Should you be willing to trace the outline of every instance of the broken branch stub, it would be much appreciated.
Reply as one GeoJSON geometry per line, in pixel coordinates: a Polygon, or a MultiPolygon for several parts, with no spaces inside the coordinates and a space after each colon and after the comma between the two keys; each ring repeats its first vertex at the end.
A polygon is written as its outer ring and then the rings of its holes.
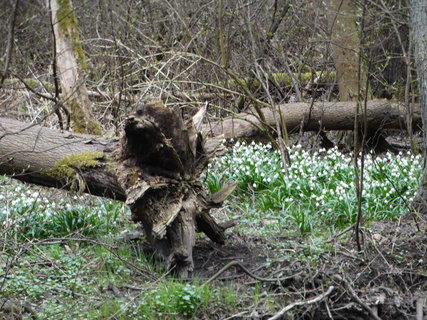
{"type": "Polygon", "coordinates": [[[124,126],[124,136],[122,140],[122,147],[117,164],[117,175],[119,183],[126,192],[127,198],[126,202],[131,209],[133,221],[142,223],[147,239],[154,250],[157,257],[161,259],[167,269],[174,267],[180,277],[186,277],[193,268],[192,250],[195,243],[195,232],[205,232],[209,238],[218,243],[225,243],[224,228],[218,225],[209,214],[209,210],[214,207],[218,207],[235,186],[227,186],[227,190],[222,192],[221,196],[208,194],[204,185],[200,182],[199,177],[209,161],[209,155],[205,152],[202,135],[195,127],[192,119],[185,123],[177,110],[165,108],[160,101],[152,101],[138,106],[136,113],[127,119],[124,126]]]}

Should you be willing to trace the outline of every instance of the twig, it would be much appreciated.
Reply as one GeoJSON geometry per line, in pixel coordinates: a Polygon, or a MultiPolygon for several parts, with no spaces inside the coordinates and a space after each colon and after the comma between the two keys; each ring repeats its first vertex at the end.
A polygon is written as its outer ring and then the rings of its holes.
{"type": "Polygon", "coordinates": [[[355,224],[353,224],[338,234],[336,235],[332,238],[326,241],[325,242],[325,243],[329,243],[335,241],[337,238],[346,233],[354,228],[355,224]]]}
{"type": "Polygon", "coordinates": [[[335,288],[334,286],[330,286],[326,292],[313,298],[314,299],[299,301],[295,302],[287,306],[281,310],[272,317],[271,317],[267,320],[275,320],[279,319],[288,311],[297,306],[313,304],[322,300],[329,295],[330,295],[335,288]]]}
{"type": "Polygon", "coordinates": [[[239,318],[248,313],[248,311],[243,311],[241,312],[240,312],[231,316],[228,317],[223,320],[228,320],[236,318],[239,318]]]}
{"type": "Polygon", "coordinates": [[[370,307],[359,298],[349,282],[345,279],[338,275],[334,275],[333,278],[343,283],[348,292],[353,299],[362,307],[376,320],[381,320],[370,307]]]}
{"type": "Polygon", "coordinates": [[[425,298],[423,297],[419,297],[416,301],[416,320],[422,320],[423,318],[423,307],[425,298]]]}
{"type": "Polygon", "coordinates": [[[206,283],[208,284],[212,282],[220,276],[220,275],[233,266],[237,266],[245,273],[251,277],[257,280],[265,282],[272,282],[277,283],[275,282],[280,282],[280,278],[275,279],[263,278],[258,276],[254,274],[250,271],[238,261],[234,260],[235,261],[232,261],[226,265],[214,275],[209,279],[208,279],[206,283]]]}
{"type": "MultiPolygon", "coordinates": [[[[371,232],[369,230],[368,232],[371,237],[372,243],[372,244],[375,249],[385,262],[390,269],[392,268],[392,267],[380,250],[378,248],[375,243],[375,241],[371,232]]],[[[393,243],[394,245],[394,242],[393,243]]]]}

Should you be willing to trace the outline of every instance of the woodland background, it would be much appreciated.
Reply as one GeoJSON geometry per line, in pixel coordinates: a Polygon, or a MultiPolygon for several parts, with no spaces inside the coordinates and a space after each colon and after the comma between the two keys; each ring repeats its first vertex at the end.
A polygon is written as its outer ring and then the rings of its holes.
{"type": "MultiPolygon", "coordinates": [[[[402,0],[328,1],[230,0],[208,1],[68,1],[64,0],[36,1],[17,0],[0,2],[1,40],[0,119],[2,128],[0,168],[10,177],[51,187],[71,189],[71,193],[21,184],[3,176],[2,181],[2,216],[0,314],[6,318],[158,319],[162,318],[233,319],[422,319],[425,309],[425,220],[423,192],[412,206],[422,172],[421,156],[425,143],[422,135],[423,93],[414,59],[414,35],[423,34],[411,28],[411,7],[417,3],[402,0]],[[203,210],[223,206],[209,211],[218,224],[203,216],[207,224],[218,228],[213,235],[199,223],[189,229],[204,232],[219,245],[201,236],[191,235],[196,245],[185,245],[185,258],[179,260],[181,247],[172,245],[174,239],[168,232],[167,245],[150,236],[151,227],[142,232],[127,220],[142,221],[122,180],[128,177],[116,157],[113,170],[122,174],[111,174],[110,160],[124,128],[141,123],[130,116],[149,99],[157,99],[192,128],[203,129],[215,152],[194,160],[194,168],[189,169],[188,188],[174,189],[167,205],[191,200],[201,204],[195,220],[203,210]],[[63,151],[57,151],[53,161],[37,151],[35,161],[22,146],[27,139],[37,139],[38,125],[62,131],[56,143],[84,136],[77,146],[93,151],[88,144],[108,145],[101,156],[90,156],[80,167],[71,162],[60,164],[71,170],[73,176],[41,178],[37,174],[57,165],[63,151]],[[69,67],[60,61],[58,38],[62,37],[70,43],[77,66],[69,67]],[[158,264],[156,250],[148,254],[146,246],[171,253],[176,264],[158,264]],[[328,181],[316,191],[308,186],[316,180],[329,181],[343,189],[326,195],[328,181]],[[69,91],[61,75],[66,70],[78,70],[69,91]],[[99,184],[94,169],[103,166],[108,179],[99,184]],[[57,5],[62,24],[53,21],[51,9],[57,5]],[[382,184],[372,191],[369,173],[382,184]],[[114,200],[83,196],[82,192],[103,195],[114,200]],[[317,178],[308,176],[308,167],[315,168],[317,178]],[[127,198],[132,212],[120,201],[127,198]],[[5,119],[21,120],[24,127],[5,119]],[[24,160],[11,164],[21,153],[24,160]],[[197,125],[202,110],[204,123],[197,125]]],[[[153,189],[182,177],[153,173],[157,167],[138,169],[137,177],[149,182],[143,170],[162,180],[153,189]]],[[[186,223],[166,224],[168,231],[186,223]]],[[[170,127],[184,128],[172,121],[170,127]]],[[[43,138],[56,136],[53,130],[43,138]]]]}

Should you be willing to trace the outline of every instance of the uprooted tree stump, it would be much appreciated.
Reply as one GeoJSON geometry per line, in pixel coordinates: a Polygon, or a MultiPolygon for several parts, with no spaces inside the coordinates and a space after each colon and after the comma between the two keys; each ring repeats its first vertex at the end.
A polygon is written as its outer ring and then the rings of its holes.
{"type": "Polygon", "coordinates": [[[225,241],[224,230],[209,215],[209,210],[220,205],[234,188],[235,184],[228,185],[221,191],[213,196],[208,194],[199,177],[209,161],[209,157],[204,148],[202,134],[197,130],[194,118],[185,123],[177,110],[165,108],[160,102],[152,102],[139,106],[135,115],[127,119],[124,128],[125,134],[122,141],[117,173],[118,181],[127,194],[126,202],[131,209],[133,221],[142,223],[149,242],[157,254],[161,258],[168,269],[174,266],[179,276],[184,277],[193,269],[192,249],[195,243],[195,235],[197,231],[205,232],[211,240],[220,243],[225,241]]]}
{"type": "Polygon", "coordinates": [[[155,253],[167,269],[174,268],[180,277],[186,277],[193,268],[192,250],[197,232],[203,232],[213,241],[221,244],[225,242],[225,226],[219,226],[209,214],[210,208],[219,207],[235,187],[236,183],[230,183],[217,193],[211,195],[200,181],[200,175],[215,152],[216,143],[207,145],[199,130],[205,110],[204,108],[190,120],[184,121],[178,111],[165,108],[159,100],[139,105],[135,114],[127,118],[124,125],[124,134],[121,140],[65,133],[35,125],[31,125],[7,118],[0,118],[0,173],[31,183],[60,188],[67,188],[124,201],[131,209],[133,221],[143,225],[146,237],[155,253]]]}

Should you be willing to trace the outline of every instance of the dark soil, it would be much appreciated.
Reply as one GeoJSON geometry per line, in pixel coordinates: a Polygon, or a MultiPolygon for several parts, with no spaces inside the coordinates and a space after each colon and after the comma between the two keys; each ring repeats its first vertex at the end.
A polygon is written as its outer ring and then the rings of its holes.
{"type": "MultiPolygon", "coordinates": [[[[419,309],[423,308],[423,314],[427,315],[426,301],[427,295],[427,251],[426,224],[420,221],[416,224],[410,214],[399,221],[384,221],[372,223],[363,233],[364,251],[360,253],[356,251],[355,242],[352,238],[352,229],[339,237],[330,241],[330,246],[314,260],[303,259],[306,249],[302,245],[279,255],[270,244],[275,241],[282,241],[286,243],[290,239],[271,239],[235,234],[230,235],[226,244],[221,246],[204,239],[198,240],[194,250],[195,269],[194,277],[205,280],[210,279],[222,268],[232,261],[237,261],[255,275],[263,278],[278,279],[278,281],[260,281],[267,287],[268,295],[262,299],[274,299],[277,310],[295,302],[309,300],[325,292],[329,286],[333,285],[334,289],[328,299],[312,304],[303,304],[290,310],[282,319],[373,319],[373,313],[381,319],[422,319],[416,317],[418,304],[419,309]]],[[[252,275],[245,272],[238,265],[234,265],[223,272],[214,280],[219,283],[233,283],[242,293],[252,291],[256,282],[252,275]]],[[[267,319],[275,314],[271,308],[266,308],[261,299],[257,305],[253,305],[246,310],[236,309],[236,316],[232,319],[267,319]]]]}

